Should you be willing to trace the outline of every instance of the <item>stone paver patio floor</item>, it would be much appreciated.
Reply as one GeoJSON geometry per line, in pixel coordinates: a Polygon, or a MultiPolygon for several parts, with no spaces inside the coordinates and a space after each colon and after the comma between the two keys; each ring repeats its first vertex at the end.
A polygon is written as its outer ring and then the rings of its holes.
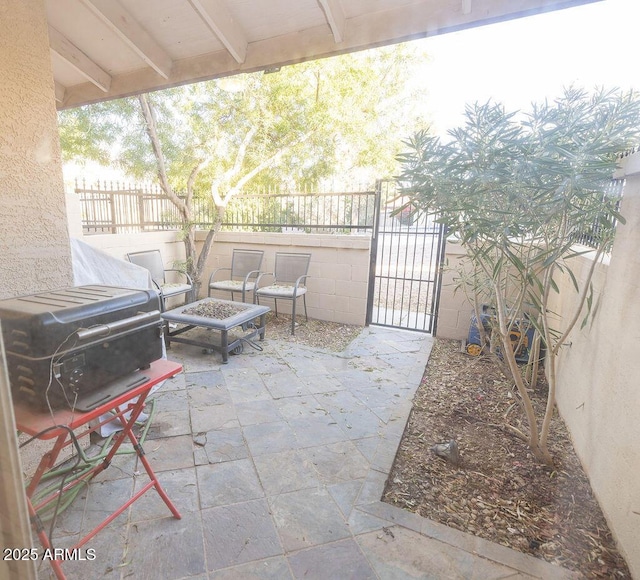
{"type": "MultiPolygon", "coordinates": [[[[183,364],[185,370],[155,393],[156,411],[144,448],[164,488],[183,516],[176,521],[154,491],[148,493],[88,543],[97,556],[94,561],[66,562],[63,567],[70,580],[111,579],[334,579],[476,578],[481,579],[528,578],[571,578],[571,573],[547,563],[425,519],[379,501],[410,412],[413,395],[420,382],[432,343],[430,335],[378,327],[366,328],[343,354],[330,353],[269,339],[268,333],[261,353],[251,348],[222,365],[219,355],[205,355],[196,347],[174,344],[167,357],[183,364]]],[[[146,483],[134,455],[120,455],[58,519],[53,545],[66,547],[83,532],[91,529],[134,491],[146,483]]],[[[49,576],[48,566],[41,566],[40,577],[49,576]]]]}

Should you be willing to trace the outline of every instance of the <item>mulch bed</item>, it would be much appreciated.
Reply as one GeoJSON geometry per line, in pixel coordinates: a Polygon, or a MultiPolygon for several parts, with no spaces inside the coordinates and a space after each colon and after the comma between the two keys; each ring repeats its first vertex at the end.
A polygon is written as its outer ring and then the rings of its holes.
{"type": "MultiPolygon", "coordinates": [[[[459,341],[436,340],[383,497],[384,501],[444,524],[582,573],[588,578],[631,578],[630,573],[616,546],[599,506],[592,493],[589,482],[574,451],[564,423],[556,414],[549,439],[555,465],[552,469],[536,462],[523,441],[504,428],[505,420],[521,429],[525,420],[509,383],[489,357],[472,357],[461,352],[459,341]],[[457,467],[432,453],[431,446],[452,440],[457,441],[462,463],[457,467]]],[[[533,397],[538,411],[545,407],[546,385],[542,371],[533,397]]]]}
{"type": "Polygon", "coordinates": [[[273,312],[268,312],[266,319],[266,339],[283,340],[291,343],[334,352],[341,352],[359,335],[363,328],[360,326],[343,324],[312,319],[306,321],[304,315],[297,314],[296,321],[295,335],[291,336],[291,316],[280,314],[277,318],[273,312]]]}

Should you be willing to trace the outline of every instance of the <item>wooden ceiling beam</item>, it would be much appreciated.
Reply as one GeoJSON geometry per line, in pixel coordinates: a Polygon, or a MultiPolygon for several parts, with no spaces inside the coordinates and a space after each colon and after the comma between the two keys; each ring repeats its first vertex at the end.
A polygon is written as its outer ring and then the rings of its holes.
{"type": "Polygon", "coordinates": [[[171,58],[157,42],[144,30],[136,20],[122,5],[118,0],[82,0],[85,5],[104,23],[131,49],[149,66],[165,79],[169,78],[173,63],[171,58]]]}
{"type": "Polygon", "coordinates": [[[344,33],[346,22],[345,15],[339,0],[318,0],[325,14],[325,16],[333,34],[336,43],[341,43],[344,39],[344,33]]]}
{"type": "Polygon", "coordinates": [[[89,81],[105,93],[108,93],[111,87],[111,76],[107,73],[61,33],[49,25],[49,41],[51,50],[57,54],[89,81]]]}
{"type": "Polygon", "coordinates": [[[471,14],[463,14],[462,2],[456,2],[457,10],[452,12],[441,11],[433,0],[417,0],[410,4],[380,13],[369,13],[347,19],[344,40],[339,45],[327,31],[327,25],[323,24],[301,31],[250,43],[247,50],[245,62],[239,63],[226,49],[175,61],[170,78],[164,82],[148,68],[115,76],[110,94],[106,95],[87,83],[67,87],[65,101],[58,109],[73,107],[112,98],[117,98],[169,87],[242,73],[257,71],[276,66],[283,66],[311,59],[324,57],[448,32],[586,3],[598,0],[512,0],[508,3],[501,0],[473,0],[471,14]]]}
{"type": "Polygon", "coordinates": [[[232,16],[223,0],[189,0],[191,5],[210,29],[218,38],[233,57],[236,62],[241,64],[245,62],[247,52],[248,42],[245,33],[232,16]]]}

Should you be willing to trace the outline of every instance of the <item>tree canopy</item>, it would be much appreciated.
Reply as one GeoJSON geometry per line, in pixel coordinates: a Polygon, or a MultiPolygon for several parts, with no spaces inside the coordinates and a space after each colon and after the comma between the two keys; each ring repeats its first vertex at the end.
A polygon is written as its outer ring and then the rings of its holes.
{"type": "MultiPolygon", "coordinates": [[[[411,46],[395,46],[285,67],[272,74],[250,73],[151,93],[146,96],[156,115],[158,133],[171,185],[178,190],[185,189],[193,168],[203,165],[196,179],[196,188],[207,191],[213,181],[223,179],[219,187],[230,188],[257,167],[276,156],[270,164],[268,174],[260,171],[249,181],[268,183],[317,182],[320,178],[347,173],[355,168],[369,168],[373,176],[384,177],[393,174],[401,136],[422,123],[415,108],[417,88],[408,89],[405,80],[416,75],[417,68],[425,57],[411,46]]],[[[157,160],[150,146],[137,98],[132,97],[63,111],[59,115],[62,150],[65,160],[89,159],[116,166],[135,179],[157,178],[157,160]]]]}
{"type": "Polygon", "coordinates": [[[421,123],[411,109],[418,101],[410,95],[420,87],[403,81],[412,76],[424,57],[413,47],[399,45],[286,67],[275,73],[251,73],[166,90],[61,112],[59,116],[62,151],[66,160],[90,159],[115,165],[133,178],[157,180],[165,194],[179,210],[183,225],[188,269],[197,290],[213,239],[220,226],[225,207],[231,198],[253,186],[268,184],[291,186],[298,182],[317,183],[322,177],[343,176],[355,168],[369,168],[376,178],[391,175],[402,134],[421,123]],[[198,257],[196,251],[192,201],[198,196],[211,198],[217,209],[217,218],[198,257]]]}
{"type": "MultiPolygon", "coordinates": [[[[640,136],[640,99],[637,94],[600,89],[591,94],[571,87],[556,101],[534,105],[528,113],[507,112],[501,104],[490,102],[467,107],[465,125],[449,132],[449,140],[442,140],[421,130],[406,142],[408,152],[401,154],[403,190],[413,210],[435,213],[464,247],[471,269],[460,273],[460,283],[472,297],[477,321],[481,321],[480,304],[486,304],[495,315],[491,317],[491,348],[516,383],[529,426],[528,442],[536,458],[551,464],[546,440],[555,401],[555,357],[581,316],[584,322],[591,306],[590,285],[594,266],[611,245],[617,221],[624,221],[617,209],[619,198],[607,194],[620,153],[638,144],[640,136]],[[528,392],[531,385],[518,367],[514,352],[524,341],[523,325],[533,324],[545,347],[550,396],[542,423],[538,425],[528,392]],[[577,310],[565,320],[558,320],[549,309],[550,293],[559,291],[559,276],[567,274],[579,296],[577,310]],[[573,273],[575,259],[587,251],[574,246],[581,233],[589,235],[595,254],[587,279],[580,279],[573,273]]],[[[485,339],[481,323],[478,329],[485,339]]]]}

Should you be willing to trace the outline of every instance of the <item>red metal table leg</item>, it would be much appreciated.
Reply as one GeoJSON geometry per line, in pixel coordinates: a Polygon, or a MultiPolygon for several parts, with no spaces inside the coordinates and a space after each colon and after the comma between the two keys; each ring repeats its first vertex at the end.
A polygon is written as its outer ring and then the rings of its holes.
{"type": "MultiPolygon", "coordinates": [[[[53,552],[53,549],[49,538],[45,531],[43,524],[36,512],[32,504],[30,497],[27,497],[27,505],[30,518],[37,535],[44,549],[53,552]]],[[[60,580],[66,580],[66,577],[63,572],[61,566],[61,562],[56,559],[50,559],[49,561],[57,579],[60,580]]]]}
{"type": "MultiPolygon", "coordinates": [[[[148,491],[154,487],[175,518],[180,519],[181,515],[160,484],[151,466],[145,456],[142,447],[132,431],[135,423],[143,409],[146,398],[153,386],[163,379],[175,375],[181,368],[178,364],[159,361],[155,363],[157,375],[147,383],[137,388],[126,399],[124,394],[110,410],[116,410],[114,418],[119,418],[125,427],[114,439],[112,447],[102,462],[80,476],[65,483],[64,487],[44,498],[37,506],[33,505],[32,498],[44,474],[53,467],[61,451],[72,438],[71,431],[85,425],[109,409],[98,408],[77,418],[62,411],[53,419],[56,433],[42,439],[56,438],[53,448],[43,456],[34,476],[26,489],[26,497],[29,513],[33,527],[44,549],[48,551],[52,557],[49,562],[58,580],[66,580],[62,567],[63,559],[52,559],[56,552],[41,520],[36,511],[53,501],[79,481],[91,479],[107,468],[126,437],[130,440],[149,477],[150,481],[118,509],[79,541],[71,550],[80,548],[148,491]],[[135,403],[127,403],[134,396],[139,396],[135,403]],[[131,411],[129,419],[124,419],[124,413],[131,411]],[[173,365],[167,370],[167,365],[173,365]]],[[[24,429],[18,425],[20,429],[38,438],[51,430],[49,416],[43,424],[43,416],[22,410],[20,416],[24,422],[24,429]]],[[[78,438],[88,435],[98,427],[94,426],[85,430],[78,438]]]]}

